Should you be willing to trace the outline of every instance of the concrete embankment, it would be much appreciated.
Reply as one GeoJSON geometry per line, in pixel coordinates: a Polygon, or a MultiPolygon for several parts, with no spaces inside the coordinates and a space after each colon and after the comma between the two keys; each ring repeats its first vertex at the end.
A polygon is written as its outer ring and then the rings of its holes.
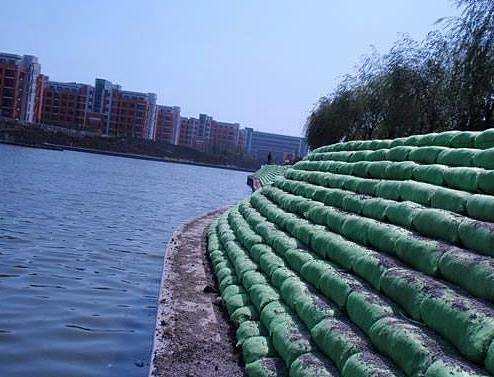
{"type": "Polygon", "coordinates": [[[164,261],[163,276],[161,284],[153,349],[149,376],[243,376],[240,354],[234,348],[235,340],[233,327],[229,323],[217,300],[216,286],[206,253],[206,230],[211,221],[227,209],[226,208],[213,211],[186,223],[174,232],[166,250],[164,261]]]}

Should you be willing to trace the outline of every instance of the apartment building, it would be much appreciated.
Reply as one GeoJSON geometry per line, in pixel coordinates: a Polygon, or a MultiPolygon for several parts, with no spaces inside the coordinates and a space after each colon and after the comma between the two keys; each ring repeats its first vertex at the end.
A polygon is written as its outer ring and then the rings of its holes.
{"type": "Polygon", "coordinates": [[[35,120],[38,77],[41,71],[41,67],[38,61],[37,57],[29,55],[20,55],[4,53],[0,53],[0,116],[14,119],[26,122],[32,122],[35,120]]]}
{"type": "Polygon", "coordinates": [[[240,126],[238,123],[229,123],[212,120],[211,127],[209,139],[209,144],[210,150],[214,151],[219,152],[227,150],[237,150],[239,142],[240,126]]]}
{"type": "Polygon", "coordinates": [[[170,144],[178,145],[181,134],[181,124],[180,107],[176,106],[169,106],[157,105],[157,112],[155,132],[153,139],[160,142],[172,143],[170,144]]]}

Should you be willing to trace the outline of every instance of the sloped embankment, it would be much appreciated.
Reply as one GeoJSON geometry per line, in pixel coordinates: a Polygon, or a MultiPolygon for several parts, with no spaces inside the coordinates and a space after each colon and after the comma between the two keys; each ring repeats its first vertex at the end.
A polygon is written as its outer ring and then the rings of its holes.
{"type": "Polygon", "coordinates": [[[456,131],[391,140],[359,141],[336,144],[320,148],[285,172],[284,177],[257,191],[248,199],[218,218],[209,228],[208,251],[230,319],[237,328],[237,342],[242,349],[247,374],[251,376],[431,376],[494,376],[494,129],[478,133],[456,131]]]}
{"type": "Polygon", "coordinates": [[[283,176],[288,167],[289,166],[283,165],[285,166],[277,165],[264,165],[253,174],[248,176],[247,183],[254,191],[260,188],[265,185],[271,184],[275,180],[280,177],[283,176]]]}

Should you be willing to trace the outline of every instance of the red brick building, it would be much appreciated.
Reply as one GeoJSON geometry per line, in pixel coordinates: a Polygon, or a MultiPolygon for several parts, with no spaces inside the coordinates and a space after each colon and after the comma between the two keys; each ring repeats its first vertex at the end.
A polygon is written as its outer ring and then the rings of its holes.
{"type": "Polygon", "coordinates": [[[211,151],[218,152],[222,152],[228,150],[237,150],[238,146],[239,134],[240,127],[238,123],[231,123],[215,121],[213,120],[211,124],[211,130],[209,140],[209,146],[211,151]]]}
{"type": "Polygon", "coordinates": [[[178,146],[181,132],[181,124],[180,107],[176,106],[168,106],[158,105],[157,108],[156,130],[154,140],[161,142],[171,143],[178,146]]]}

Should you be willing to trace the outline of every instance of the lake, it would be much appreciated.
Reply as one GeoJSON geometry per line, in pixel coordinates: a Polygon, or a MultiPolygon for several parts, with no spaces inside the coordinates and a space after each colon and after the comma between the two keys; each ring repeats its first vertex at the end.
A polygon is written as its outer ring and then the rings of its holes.
{"type": "Polygon", "coordinates": [[[65,151],[55,151],[0,145],[0,376],[146,376],[148,372],[164,250],[171,234],[181,222],[218,207],[233,203],[247,196],[250,190],[246,184],[247,173],[227,170],[65,151]]]}

